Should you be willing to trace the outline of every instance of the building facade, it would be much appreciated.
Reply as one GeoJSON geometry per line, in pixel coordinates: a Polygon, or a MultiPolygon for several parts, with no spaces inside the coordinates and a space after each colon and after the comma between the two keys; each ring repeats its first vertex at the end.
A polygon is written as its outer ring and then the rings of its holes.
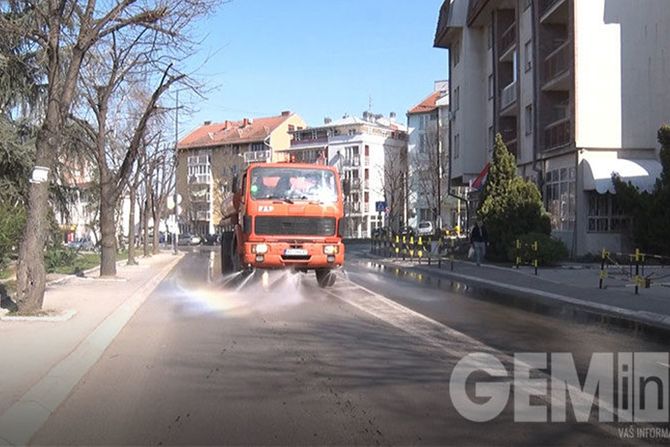
{"type": "Polygon", "coordinates": [[[238,121],[225,121],[221,123],[204,122],[202,126],[195,129],[179,141],[177,149],[177,191],[182,197],[179,221],[180,231],[203,235],[216,233],[221,218],[220,207],[222,197],[231,192],[233,176],[239,174],[249,163],[258,162],[283,161],[283,150],[290,146],[291,132],[305,128],[306,124],[300,116],[285,110],[280,115],[253,119],[245,118],[238,121]]]}
{"type": "Polygon", "coordinates": [[[491,157],[495,133],[500,133],[511,152],[516,155],[519,174],[537,183],[552,218],[553,233],[564,241],[574,255],[599,252],[604,248],[619,252],[628,248],[630,219],[617,208],[611,176],[614,172],[643,189],[651,190],[661,170],[656,139],[657,128],[670,120],[670,89],[667,84],[670,68],[664,62],[670,36],[670,2],[663,0],[647,0],[641,8],[639,2],[615,0],[446,0],[442,5],[435,37],[435,46],[448,49],[451,104],[450,119],[452,180],[466,185],[477,177],[491,157]]]}
{"type": "Polygon", "coordinates": [[[465,208],[456,196],[463,193],[461,186],[453,188],[455,195],[449,195],[449,156],[450,144],[448,130],[449,104],[448,81],[435,81],[433,93],[407,111],[407,118],[409,138],[408,143],[408,226],[416,228],[421,221],[431,221],[436,228],[454,228],[460,225],[465,218],[465,208]]]}
{"type": "Polygon", "coordinates": [[[326,118],[323,125],[294,131],[290,147],[284,151],[285,157],[290,160],[300,162],[332,164],[339,167],[341,177],[351,185],[351,191],[345,198],[346,229],[345,237],[357,238],[370,237],[374,229],[380,227],[389,227],[397,229],[406,221],[405,199],[406,195],[407,149],[407,130],[405,126],[396,122],[394,116],[387,118],[365,112],[362,118],[346,116],[336,122],[326,118]],[[379,202],[383,209],[376,210],[379,202]]]}

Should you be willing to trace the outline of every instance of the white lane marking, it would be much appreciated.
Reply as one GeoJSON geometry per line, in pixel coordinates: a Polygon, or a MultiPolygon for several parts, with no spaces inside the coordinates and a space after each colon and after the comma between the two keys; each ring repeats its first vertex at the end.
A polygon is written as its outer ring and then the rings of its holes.
{"type": "Polygon", "coordinates": [[[66,357],[55,366],[38,382],[0,416],[0,440],[10,445],[26,445],[68,395],[85,374],[98,360],[104,351],[157,286],[170,272],[183,256],[181,255],[172,260],[153,277],[118,307],[66,357]]]}
{"type": "MultiPolygon", "coordinates": [[[[508,371],[512,371],[513,365],[517,365],[532,369],[530,365],[515,359],[511,356],[485,344],[461,332],[385,297],[363,286],[351,282],[366,294],[358,296],[342,296],[336,293],[338,288],[331,290],[325,289],[326,293],[405,332],[418,338],[458,359],[468,354],[475,353],[485,353],[492,354],[504,363],[508,363],[508,371]]],[[[609,414],[616,415],[613,404],[584,392],[579,388],[566,383],[566,387],[570,390],[574,405],[587,405],[592,402],[594,406],[609,414]]],[[[596,424],[597,427],[614,436],[619,436],[615,426],[604,424],[596,424]]],[[[519,382],[514,385],[534,395],[534,388],[527,383],[519,382]]],[[[547,404],[548,409],[551,405],[551,395],[541,396],[537,397],[547,404]]],[[[538,375],[551,381],[552,375],[539,371],[538,375]]]]}

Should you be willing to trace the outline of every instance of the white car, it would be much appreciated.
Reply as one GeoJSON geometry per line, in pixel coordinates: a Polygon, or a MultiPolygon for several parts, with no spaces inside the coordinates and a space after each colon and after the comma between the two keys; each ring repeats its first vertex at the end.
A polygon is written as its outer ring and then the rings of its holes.
{"type": "Polygon", "coordinates": [[[418,226],[417,230],[417,234],[423,236],[428,236],[433,235],[434,231],[432,222],[428,221],[421,221],[418,226]]]}

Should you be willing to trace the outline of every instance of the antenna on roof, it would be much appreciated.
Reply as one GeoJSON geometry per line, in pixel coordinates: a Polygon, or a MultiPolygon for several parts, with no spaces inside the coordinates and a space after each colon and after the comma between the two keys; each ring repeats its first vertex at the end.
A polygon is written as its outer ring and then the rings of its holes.
{"type": "Polygon", "coordinates": [[[369,96],[368,109],[368,113],[370,113],[372,109],[372,98],[370,94],[369,96]]]}

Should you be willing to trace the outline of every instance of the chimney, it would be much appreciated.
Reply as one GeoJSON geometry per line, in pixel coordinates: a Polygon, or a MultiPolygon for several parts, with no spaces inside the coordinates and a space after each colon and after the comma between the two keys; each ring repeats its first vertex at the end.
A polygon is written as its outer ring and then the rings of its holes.
{"type": "Polygon", "coordinates": [[[227,130],[230,124],[231,123],[227,120],[225,120],[224,125],[224,130],[227,130]]]}
{"type": "Polygon", "coordinates": [[[287,117],[292,113],[289,111],[282,111],[281,114],[282,117],[287,117]]]}
{"type": "Polygon", "coordinates": [[[364,111],[363,114],[363,120],[368,121],[369,119],[369,115],[370,115],[368,111],[364,111]]]}
{"type": "Polygon", "coordinates": [[[390,112],[389,116],[391,120],[395,120],[396,116],[396,113],[394,112],[390,112]]]}
{"type": "Polygon", "coordinates": [[[205,120],[203,124],[206,126],[207,126],[211,125],[212,121],[208,120],[206,122],[205,120]]]}
{"type": "Polygon", "coordinates": [[[249,125],[249,120],[248,118],[244,118],[242,122],[242,123],[241,127],[243,128],[249,125]]]}
{"type": "Polygon", "coordinates": [[[330,124],[332,121],[333,120],[329,117],[325,117],[324,120],[324,124],[330,124]]]}

